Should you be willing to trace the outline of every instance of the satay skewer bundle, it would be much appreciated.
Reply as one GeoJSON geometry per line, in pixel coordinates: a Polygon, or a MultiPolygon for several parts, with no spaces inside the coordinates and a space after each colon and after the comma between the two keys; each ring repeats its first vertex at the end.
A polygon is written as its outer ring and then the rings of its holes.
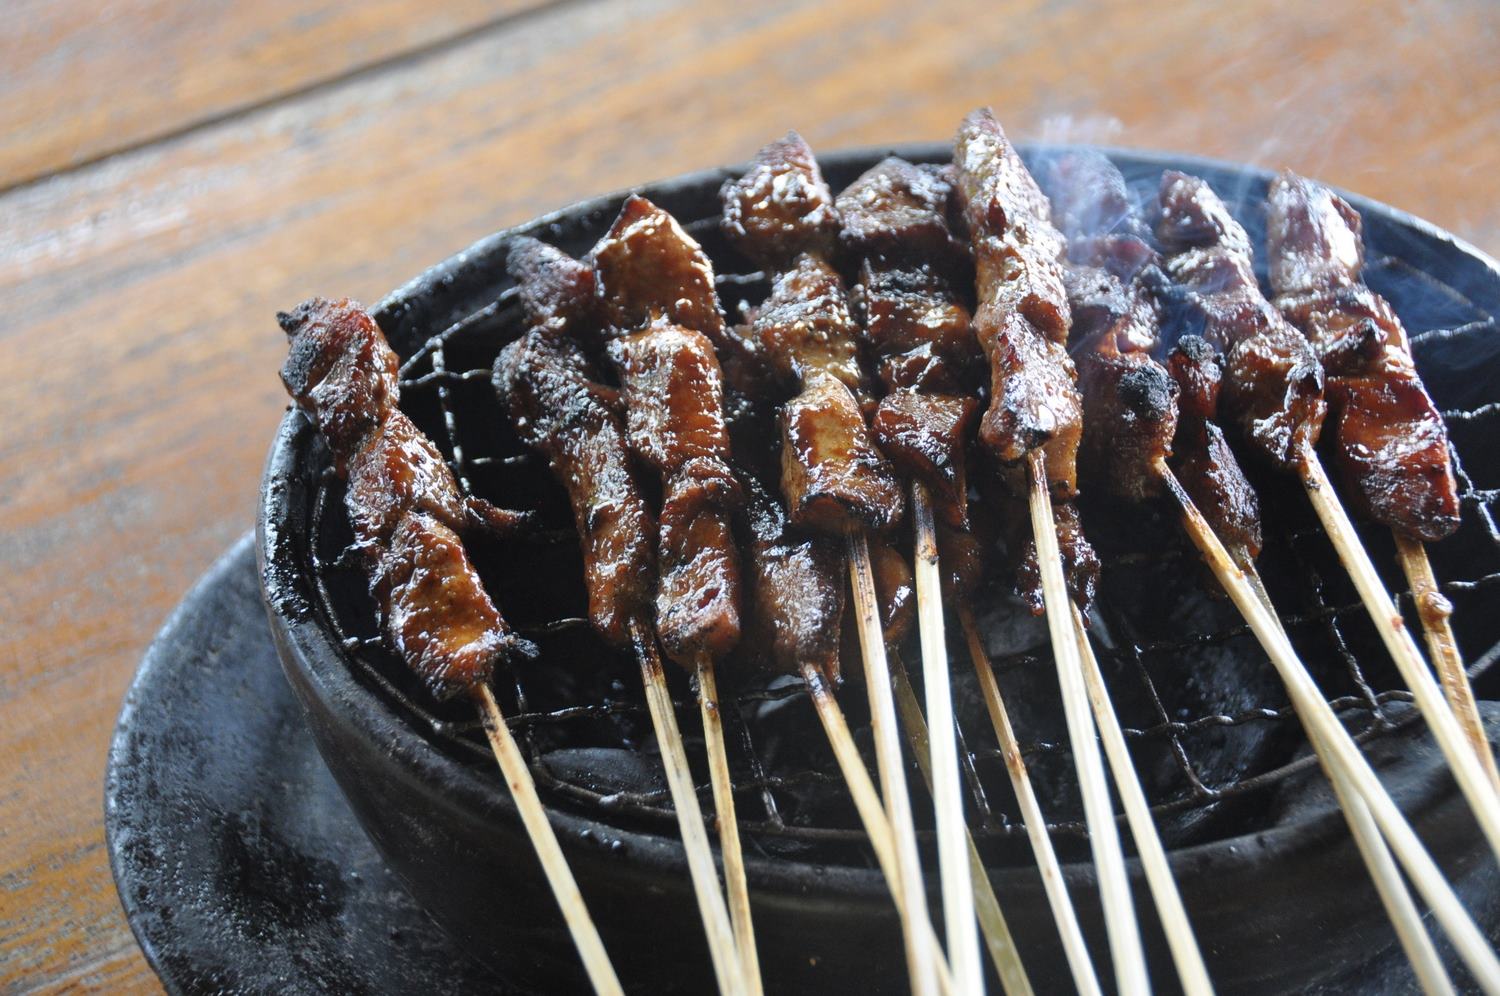
{"type": "MultiPolygon", "coordinates": [[[[1055,158],[1034,178],[988,110],[964,120],[950,168],[884,160],[835,198],[796,133],[770,145],[722,193],[724,235],[769,276],[770,294],[736,326],[725,321],[708,256],[668,212],[636,196],[584,261],[523,238],[510,259],[529,329],[497,359],[493,380],[520,438],[547,458],[575,513],[593,629],[638,659],[721,992],[751,996],[762,988],[718,698],[718,666],[755,657],[803,678],[900,914],[913,992],[980,992],[980,933],[1009,993],[1031,988],[965,821],[944,611],[954,609],[1002,749],[1077,988],[1100,991],[970,607],[993,533],[1004,532],[1019,595],[1046,619],[1095,862],[1117,989],[1144,993],[1150,984],[1104,769],[1108,758],[1184,990],[1211,993],[1211,982],[1128,752],[1086,628],[1098,568],[1077,514],[1078,481],[1126,502],[1175,501],[1187,532],[1279,671],[1424,990],[1452,990],[1396,865],[1399,861],[1485,992],[1500,992],[1500,963],[1297,659],[1257,572],[1259,506],[1229,441],[1298,476],[1499,857],[1500,782],[1424,547],[1457,524],[1457,503],[1441,419],[1420,383],[1395,311],[1362,283],[1359,216],[1328,190],[1286,174],[1271,192],[1271,304],[1256,285],[1246,234],[1202,180],[1168,172],[1151,230],[1103,156],[1055,158]],[[1337,467],[1357,510],[1392,528],[1443,685],[1434,681],[1361,546],[1314,449],[1330,402],[1337,467]],[[729,900],[722,894],[663,670],[663,652],[696,679],[729,900]],[[837,702],[846,577],[872,719],[880,792],[870,780],[837,702]],[[935,804],[946,957],[928,915],[900,738],[903,725],[935,804]],[[881,608],[886,589],[915,581],[927,717],[889,644],[901,641],[904,623],[881,608]],[[911,512],[915,572],[887,539],[911,512]],[[731,442],[772,428],[780,449],[731,442]],[[759,652],[737,654],[743,631],[759,652]]],[[[398,409],[394,354],[358,306],[315,301],[282,319],[293,345],[283,380],[328,440],[389,643],[438,696],[471,693],[596,990],[620,989],[487,680],[495,662],[528,653],[484,591],[462,545],[465,531],[516,532],[526,518],[462,493],[440,454],[398,409]]]]}

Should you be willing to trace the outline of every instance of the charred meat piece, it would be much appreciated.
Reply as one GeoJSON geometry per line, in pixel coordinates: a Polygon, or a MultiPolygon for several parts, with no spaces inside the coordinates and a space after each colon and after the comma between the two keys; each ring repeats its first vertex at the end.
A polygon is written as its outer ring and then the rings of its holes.
{"type": "Polygon", "coordinates": [[[1436,541],[1454,533],[1460,521],[1457,487],[1450,463],[1446,427],[1415,368],[1405,331],[1391,306],[1363,283],[1362,222],[1353,208],[1322,185],[1285,172],[1273,182],[1270,193],[1269,245],[1271,282],[1281,314],[1302,331],[1322,359],[1326,372],[1335,463],[1359,513],[1419,540],[1436,541]]]}
{"type": "Polygon", "coordinates": [[[1006,462],[1018,461],[1036,448],[1047,447],[1049,481],[1060,498],[1070,496],[1076,491],[1076,450],[1082,431],[1082,409],[1074,367],[1065,350],[1071,321],[1061,262],[1066,243],[1050,221],[1050,205],[991,113],[984,109],[971,114],[961,126],[955,148],[956,194],[969,228],[975,262],[978,305],[973,324],[991,367],[991,403],[981,422],[980,440],[1006,462]]]}
{"type": "Polygon", "coordinates": [[[1178,386],[1163,367],[1144,352],[1116,352],[1105,342],[1082,344],[1076,355],[1084,407],[1084,430],[1081,446],[1081,473],[1111,493],[1128,501],[1141,501],[1159,494],[1163,486],[1156,462],[1170,455],[1179,419],[1177,405],[1178,386]]]}
{"type": "Polygon", "coordinates": [[[1041,448],[1047,461],[1048,480],[1056,498],[1069,499],[1077,492],[1077,450],[1082,434],[1082,399],[1076,383],[1077,370],[1064,347],[1041,336],[1022,315],[1014,313],[993,322],[981,304],[974,325],[989,359],[991,370],[991,404],[980,419],[979,440],[1003,461],[1020,462],[1034,449],[1041,448]]]}
{"type": "Polygon", "coordinates": [[[1066,343],[1072,321],[1063,283],[1061,262],[1066,246],[1062,236],[1050,221],[1050,204],[988,108],[970,114],[960,128],[955,148],[956,194],[970,231],[980,311],[996,311],[995,320],[1016,312],[1024,316],[1036,330],[1054,342],[1066,343]]]}
{"type": "Polygon", "coordinates": [[[514,242],[507,257],[507,269],[516,282],[519,300],[529,328],[542,329],[555,336],[573,336],[595,347],[602,319],[600,303],[596,293],[595,272],[593,268],[553,247],[531,237],[521,237],[514,242]]]}
{"type": "MultiPolygon", "coordinates": [[[[1053,506],[1055,527],[1069,593],[1086,620],[1097,592],[1100,564],[1096,553],[1084,535],[1077,506],[1070,502],[1060,502],[1053,506]]],[[[1007,520],[1010,535],[1007,544],[1014,568],[1016,580],[1016,592],[1034,615],[1042,615],[1045,607],[1040,570],[1034,536],[1024,500],[1019,500],[1007,520]]]]}
{"type": "Polygon", "coordinates": [[[760,149],[745,176],[725,182],[719,194],[723,205],[721,227],[729,241],[746,256],[771,270],[782,270],[803,253],[823,258],[831,257],[839,230],[839,221],[831,194],[808,144],[793,130],[783,138],[760,149]]]}
{"type": "Polygon", "coordinates": [[[480,527],[500,536],[513,532],[525,521],[523,514],[498,508],[485,500],[463,493],[438,448],[398,409],[392,408],[377,429],[368,434],[346,464],[348,487],[346,503],[356,535],[379,546],[387,543],[404,516],[415,509],[431,514],[453,530],[465,531],[480,527]]]}
{"type": "Polygon", "coordinates": [[[833,686],[840,681],[840,634],[845,602],[844,558],[840,542],[827,534],[796,529],[789,522],[784,509],[773,493],[751,474],[741,476],[748,497],[744,508],[749,540],[746,546],[747,628],[749,649],[766,653],[775,669],[797,675],[805,663],[815,666],[833,686]]]}
{"type": "Polygon", "coordinates": [[[790,267],[776,276],[768,299],[751,314],[751,334],[767,364],[786,389],[801,384],[812,371],[824,371],[841,381],[862,400],[867,396],[867,387],[858,357],[858,326],[850,310],[846,289],[836,270],[821,258],[806,254],[797,257],[790,267]]]}
{"type": "Polygon", "coordinates": [[[819,370],[809,376],[805,389],[785,405],[781,414],[782,436],[781,483],[793,524],[837,532],[864,527],[877,531],[892,528],[905,514],[904,494],[891,469],[874,445],[856,400],[841,381],[819,370]]]}
{"type": "Polygon", "coordinates": [[[320,429],[332,455],[335,471],[348,479],[345,503],[357,545],[367,560],[370,585],[387,642],[439,700],[486,683],[497,660],[534,654],[535,648],[510,630],[485,590],[455,530],[482,526],[504,534],[524,525],[526,517],[463,494],[437,449],[398,408],[397,358],[372,318],[354,302],[313,299],[277,317],[291,344],[281,376],[290,396],[320,429]]]}
{"type": "Polygon", "coordinates": [[[281,370],[281,380],[294,402],[313,420],[333,455],[335,470],[342,476],[348,473],[348,461],[399,402],[398,358],[369,314],[348,299],[335,302],[315,297],[289,312],[276,315],[279,323],[290,339],[288,356],[281,370]]]}
{"type": "Polygon", "coordinates": [[[965,528],[967,524],[967,484],[964,456],[970,429],[979,404],[975,398],[945,394],[921,394],[911,391],[897,391],[881,401],[871,422],[875,441],[897,472],[925,483],[933,493],[934,507],[944,522],[954,528],[965,528]]]}
{"type": "Polygon", "coordinates": [[[940,523],[936,528],[944,598],[954,605],[956,599],[969,599],[985,578],[985,553],[993,538],[986,529],[987,539],[977,535],[972,521],[968,529],[954,529],[940,523]]]}
{"type": "Polygon", "coordinates": [[[712,345],[705,335],[661,320],[643,330],[612,340],[608,350],[621,381],[631,449],[662,478],[659,556],[660,584],[656,601],[657,633],[671,658],[686,663],[705,655],[717,659],[731,650],[740,638],[740,562],[730,527],[730,516],[743,497],[730,464],[730,442],[724,419],[722,375],[712,345]]]}
{"type": "Polygon", "coordinates": [[[530,645],[513,635],[482,584],[457,534],[437,518],[421,511],[403,515],[373,576],[372,589],[381,607],[386,638],[399,657],[420,676],[439,700],[479,686],[489,680],[495,661],[517,652],[534,653],[530,645]]]}
{"type": "Polygon", "coordinates": [[[581,544],[590,621],[603,638],[616,647],[628,646],[630,621],[650,618],[656,577],[655,561],[656,525],[632,475],[630,451],[613,392],[595,382],[589,361],[577,343],[535,328],[507,346],[495,362],[494,383],[521,440],[547,457],[553,474],[567,492],[581,544]]]}
{"type": "Polygon", "coordinates": [[[952,235],[946,215],[951,189],[942,167],[931,165],[915,165],[897,157],[889,157],[873,167],[837,196],[836,207],[842,226],[839,237],[844,250],[853,257],[875,258],[887,264],[911,264],[924,269],[935,265],[946,270],[967,264],[967,248],[952,235]]]}
{"type": "MultiPolygon", "coordinates": [[[[776,277],[768,300],[751,316],[751,333],[765,365],[778,377],[782,391],[801,390],[781,410],[781,485],[793,525],[839,532],[891,528],[904,514],[904,496],[891,470],[874,446],[861,406],[867,399],[858,353],[858,326],[852,316],[843,282],[826,257],[833,244],[809,238],[796,243],[803,251],[776,277]]],[[[775,143],[764,151],[743,180],[726,184],[721,193],[729,231],[747,253],[769,260],[785,260],[788,246],[778,233],[798,230],[804,236],[823,224],[825,184],[815,161],[800,141],[775,143]],[[810,210],[807,191],[816,189],[819,208],[810,210]]],[[[831,197],[825,198],[834,233],[839,228],[831,197]]]]}
{"type": "Polygon", "coordinates": [[[862,255],[859,296],[864,312],[863,332],[866,344],[879,359],[881,375],[888,393],[872,418],[876,441],[898,470],[930,488],[944,520],[959,528],[966,523],[965,449],[976,402],[964,395],[980,358],[968,313],[950,279],[923,258],[939,248],[951,256],[956,245],[945,222],[947,186],[933,171],[891,157],[868,171],[839,197],[839,205],[848,205],[844,236],[846,247],[862,255]]]}
{"type": "Polygon", "coordinates": [[[892,646],[900,644],[910,633],[916,617],[915,580],[910,561],[890,543],[888,538],[874,535],[869,542],[873,575],[885,642],[892,646]]]}
{"type": "Polygon", "coordinates": [[[1150,355],[1161,337],[1155,302],[1135,278],[1145,266],[1154,264],[1154,253],[1143,239],[1144,226],[1118,170],[1099,153],[1069,153],[1051,159],[1039,175],[1053,206],[1054,219],[1069,241],[1069,263],[1066,284],[1074,320],[1071,347],[1083,401],[1082,474],[1113,494],[1134,502],[1155,496],[1163,487],[1156,463],[1170,454],[1177,421],[1176,383],[1150,355]]]}
{"type": "Polygon", "coordinates": [[[712,266],[706,254],[670,214],[643,197],[633,195],[627,199],[615,223],[590,253],[596,277],[596,291],[606,324],[619,332],[630,331],[662,318],[707,335],[716,346],[737,351],[743,344],[729,335],[719,305],[712,266]]]}
{"type": "Polygon", "coordinates": [[[1200,337],[1190,336],[1182,338],[1169,356],[1166,364],[1180,391],[1180,416],[1174,443],[1174,471],[1195,504],[1241,569],[1252,566],[1263,546],[1259,501],[1216,421],[1221,378],[1220,357],[1215,349],[1200,337]]]}
{"type": "Polygon", "coordinates": [[[1261,293],[1253,272],[1248,236],[1213,191],[1200,179],[1168,170],[1163,176],[1160,194],[1161,217],[1157,227],[1158,240],[1172,253],[1166,269],[1182,290],[1177,300],[1184,331],[1201,335],[1225,355],[1223,406],[1252,447],[1275,465],[1295,470],[1303,455],[1318,439],[1325,411],[1322,368],[1308,341],[1291,327],[1261,293]]]}
{"type": "Polygon", "coordinates": [[[931,265],[893,266],[867,257],[862,264],[857,294],[864,316],[864,339],[878,358],[878,375],[888,391],[913,390],[958,393],[970,388],[983,358],[971,326],[971,316],[951,281],[931,265]]]}

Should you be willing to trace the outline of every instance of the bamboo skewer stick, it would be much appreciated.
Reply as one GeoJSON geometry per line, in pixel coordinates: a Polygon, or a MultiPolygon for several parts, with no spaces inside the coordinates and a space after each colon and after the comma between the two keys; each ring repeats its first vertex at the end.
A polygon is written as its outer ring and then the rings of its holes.
{"type": "Polygon", "coordinates": [[[653,633],[637,621],[630,623],[631,639],[640,662],[645,692],[678,822],[720,992],[726,996],[747,996],[747,990],[724,898],[721,892],[710,845],[660,657],[656,650],[653,633]]]}
{"type": "MultiPolygon", "coordinates": [[[[883,805],[856,746],[836,697],[816,667],[805,663],[803,675],[808,691],[879,864],[889,886],[899,913],[904,919],[910,916],[896,862],[894,836],[883,805]]],[[[945,959],[938,955],[936,961],[939,986],[943,993],[955,993],[953,981],[945,959]]],[[[934,952],[938,950],[938,938],[929,920],[925,925],[925,932],[934,952]]]]}
{"type": "Polygon", "coordinates": [[[1077,606],[1071,604],[1073,621],[1086,685],[1103,744],[1136,846],[1183,989],[1187,996],[1201,996],[1213,993],[1213,987],[1150,812],[1149,806],[1135,770],[1097,660],[1077,606]]]}
{"type": "Polygon", "coordinates": [[[868,544],[862,532],[847,535],[848,559],[876,751],[876,758],[885,808],[894,836],[896,866],[906,898],[907,916],[903,918],[904,938],[913,992],[919,996],[935,991],[935,950],[918,926],[923,923],[930,924],[899,737],[868,544]]]}
{"type": "Polygon", "coordinates": [[[1368,611],[1454,774],[1497,858],[1500,858],[1500,796],[1488,780],[1476,754],[1475,745],[1469,742],[1435,681],[1337,497],[1317,455],[1309,450],[1303,454],[1302,469],[1306,491],[1324,528],[1349,573],[1368,611]]]}
{"type": "Polygon", "coordinates": [[[1312,746],[1325,754],[1326,763],[1345,777],[1364,800],[1395,855],[1485,993],[1500,994],[1500,961],[1463,907],[1422,844],[1334,714],[1295,653],[1276,616],[1264,604],[1165,463],[1160,461],[1157,468],[1180,506],[1190,535],[1270,658],[1292,698],[1292,704],[1309,729],[1312,746]]]}
{"type": "Polygon", "coordinates": [[[1431,658],[1436,668],[1442,689],[1469,742],[1473,747],[1492,786],[1500,794],[1500,768],[1497,764],[1449,621],[1453,607],[1439,590],[1425,547],[1420,541],[1393,530],[1399,560],[1414,597],[1431,658]]]}
{"type": "Polygon", "coordinates": [[[1022,817],[1075,986],[1081,996],[1100,996],[1101,989],[1039,805],[989,661],[968,606],[959,605],[958,612],[982,695],[1003,754],[1013,790],[1018,801],[1022,817]]]}
{"type": "MultiPolygon", "coordinates": [[[[929,737],[930,751],[928,782],[935,808],[947,954],[958,988],[963,992],[983,992],[983,972],[976,929],[975,888],[969,857],[970,841],[964,815],[956,732],[944,624],[938,550],[930,496],[924,484],[912,482],[912,511],[916,536],[914,566],[919,632],[922,651],[925,700],[937,737],[929,737]]],[[[909,721],[908,736],[914,735],[909,721]]]]}
{"type": "Polygon", "coordinates": [[[623,990],[549,821],[524,758],[489,687],[480,684],[477,696],[485,731],[495,756],[564,918],[594,990],[601,996],[623,996],[623,990]]]}
{"type": "Polygon", "coordinates": [[[713,661],[706,655],[698,660],[696,668],[700,710],[714,800],[732,927],[741,958],[747,988],[751,996],[759,996],[763,989],[742,851],[713,661]]]}
{"type": "MultiPolygon", "coordinates": [[[[1033,992],[1028,976],[972,835],[965,825],[964,836],[973,889],[973,902],[987,948],[994,962],[1004,990],[1010,996],[1018,996],[1033,992]]],[[[890,660],[897,706],[916,760],[930,791],[933,777],[930,731],[902,661],[893,653],[890,660]]]]}
{"type": "Polygon", "coordinates": [[[1042,583],[1044,608],[1050,632],[1069,735],[1078,774],[1092,853],[1098,870],[1100,892],[1118,990],[1127,996],[1149,992],[1150,986],[1121,845],[1086,692],[1071,617],[1071,599],[1066,588],[1042,453],[1037,449],[1030,456],[1028,501],[1042,583]]]}
{"type": "MultiPolygon", "coordinates": [[[[1307,729],[1321,767],[1349,824],[1352,837],[1371,876],[1377,892],[1423,991],[1431,996],[1452,996],[1452,984],[1400,872],[1365,803],[1345,774],[1326,760],[1327,749],[1309,724],[1307,729]]],[[[1275,610],[1258,572],[1251,564],[1241,569],[1267,612],[1275,616],[1275,610]]]]}

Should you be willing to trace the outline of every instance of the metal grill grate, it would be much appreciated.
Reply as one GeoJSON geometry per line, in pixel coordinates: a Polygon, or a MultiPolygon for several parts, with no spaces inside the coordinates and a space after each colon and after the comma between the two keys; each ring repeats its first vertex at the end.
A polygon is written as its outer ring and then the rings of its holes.
{"type": "MultiPolygon", "coordinates": [[[[510,291],[427,341],[402,366],[403,407],[440,445],[464,487],[500,503],[541,509],[551,528],[533,541],[503,547],[480,540],[470,550],[508,619],[545,649],[542,662],[502,676],[508,714],[550,802],[570,806],[606,824],[664,824],[673,817],[665,785],[652,783],[651,737],[635,667],[595,641],[584,620],[576,547],[565,504],[543,465],[514,440],[490,384],[490,367],[501,346],[521,330],[510,291]]],[[[1211,585],[1168,510],[1084,504],[1085,526],[1102,556],[1105,579],[1094,624],[1096,645],[1138,769],[1170,843],[1210,840],[1232,814],[1239,833],[1264,805],[1230,806],[1276,789],[1313,763],[1284,693],[1247,629],[1227,605],[1206,594],[1211,585]]],[[[1433,548],[1435,568],[1455,606],[1459,638],[1477,678],[1500,656],[1500,622],[1483,615],[1500,575],[1500,539],[1492,509],[1500,490],[1500,461],[1486,449],[1500,429],[1500,403],[1472,405],[1452,357],[1495,350],[1496,320],[1413,260],[1387,254],[1369,263],[1367,279],[1397,306],[1412,333],[1418,360],[1440,403],[1460,402],[1446,413],[1464,505],[1460,535],[1433,548]],[[1471,452],[1479,470],[1464,466],[1457,451],[1471,452]]],[[[725,669],[722,681],[741,818],[754,847],[777,853],[817,853],[822,860],[870,862],[835,766],[806,707],[800,682],[725,669]]],[[[1360,739],[1380,736],[1415,718],[1401,684],[1296,485],[1260,477],[1268,533],[1262,568],[1294,641],[1345,723],[1360,739]]],[[[329,471],[316,489],[311,557],[321,610],[347,649],[351,666],[442,748],[477,765],[491,763],[482,733],[466,706],[434,706],[380,643],[359,557],[350,550],[342,483],[329,471]]],[[[1062,843],[1083,837],[1044,628],[995,589],[977,607],[1052,830],[1062,843]]],[[[990,858],[1004,854],[1020,828],[997,745],[967,679],[966,654],[955,638],[952,651],[974,831],[990,858]]],[[[718,278],[726,309],[765,291],[761,274],[727,272],[718,278]]],[[[686,224],[724,270],[737,263],[717,237],[716,217],[686,224]]],[[[682,675],[673,676],[681,724],[690,737],[697,729],[696,708],[682,675]]],[[[1371,527],[1362,531],[1378,565],[1392,565],[1390,535],[1371,527]]],[[[859,736],[869,744],[857,695],[843,695],[859,736]]],[[[1385,577],[1392,590],[1405,590],[1393,568],[1385,577]]],[[[1411,625],[1417,626],[1409,595],[1401,596],[1411,625]]],[[[1242,210],[1254,236],[1257,218],[1242,210]]],[[[699,792],[711,810],[706,778],[699,792]]]]}

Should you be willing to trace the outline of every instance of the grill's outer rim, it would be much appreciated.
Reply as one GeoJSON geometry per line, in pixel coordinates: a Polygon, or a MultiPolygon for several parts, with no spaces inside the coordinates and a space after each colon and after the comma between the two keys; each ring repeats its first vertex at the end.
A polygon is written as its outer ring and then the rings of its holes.
{"type": "MultiPolygon", "coordinates": [[[[359,733],[385,742],[415,767],[407,771],[424,789],[442,783],[456,789],[465,803],[519,822],[508,794],[497,781],[433,748],[419,732],[395,715],[376,721],[385,708],[378,695],[358,682],[345,665],[345,650],[320,621],[306,578],[284,565],[299,562],[299,540],[287,517],[312,480],[306,460],[316,451],[314,430],[300,413],[292,409],[281,424],[267,461],[257,545],[265,597],[285,666],[298,665],[306,690],[345,707],[345,714],[370,720],[359,724],[359,733]]],[[[743,174],[744,164],[704,170],[587,199],[485,237],[407,282],[380,301],[373,314],[404,357],[433,335],[475,310],[465,298],[464,283],[478,279],[493,283],[511,241],[522,235],[545,235],[549,227],[587,215],[608,221],[631,193],[668,201],[672,192],[743,174]]],[[[1341,192],[1362,214],[1432,241],[1427,251],[1440,253],[1446,283],[1462,288],[1455,278],[1494,282],[1500,278],[1500,264],[1470,244],[1428,222],[1360,195],[1341,192]]],[[[1175,849],[1170,856],[1187,867],[1207,862],[1223,868],[1221,851],[1237,856],[1256,852],[1260,864],[1269,849],[1299,850],[1342,833],[1342,821],[1335,811],[1258,832],[1175,849]]],[[[879,871],[747,855],[747,870],[758,887],[805,892],[806,875],[812,872],[845,894],[885,902],[885,886],[879,871]]],[[[1113,159],[1138,171],[1170,169],[1240,176],[1251,187],[1264,187],[1274,174],[1269,170],[1203,157],[1112,147],[1097,147],[1113,159]]],[[[549,806],[549,815],[567,839],[602,826],[661,868],[681,872],[687,868],[681,847],[671,835],[626,830],[549,806]]],[[[952,147],[945,143],[912,143],[842,150],[818,157],[827,171],[870,165],[889,154],[924,163],[948,160],[952,147]]],[[[1093,866],[1081,860],[1064,866],[1070,882],[1085,888],[1093,881],[1093,866]]],[[[1025,868],[991,868],[997,887],[1003,888],[1007,873],[1027,874],[1025,868]]],[[[1027,145],[1024,153],[1045,153],[1077,146],[1027,145]]],[[[1423,809],[1437,799],[1411,800],[1423,809]]]]}

